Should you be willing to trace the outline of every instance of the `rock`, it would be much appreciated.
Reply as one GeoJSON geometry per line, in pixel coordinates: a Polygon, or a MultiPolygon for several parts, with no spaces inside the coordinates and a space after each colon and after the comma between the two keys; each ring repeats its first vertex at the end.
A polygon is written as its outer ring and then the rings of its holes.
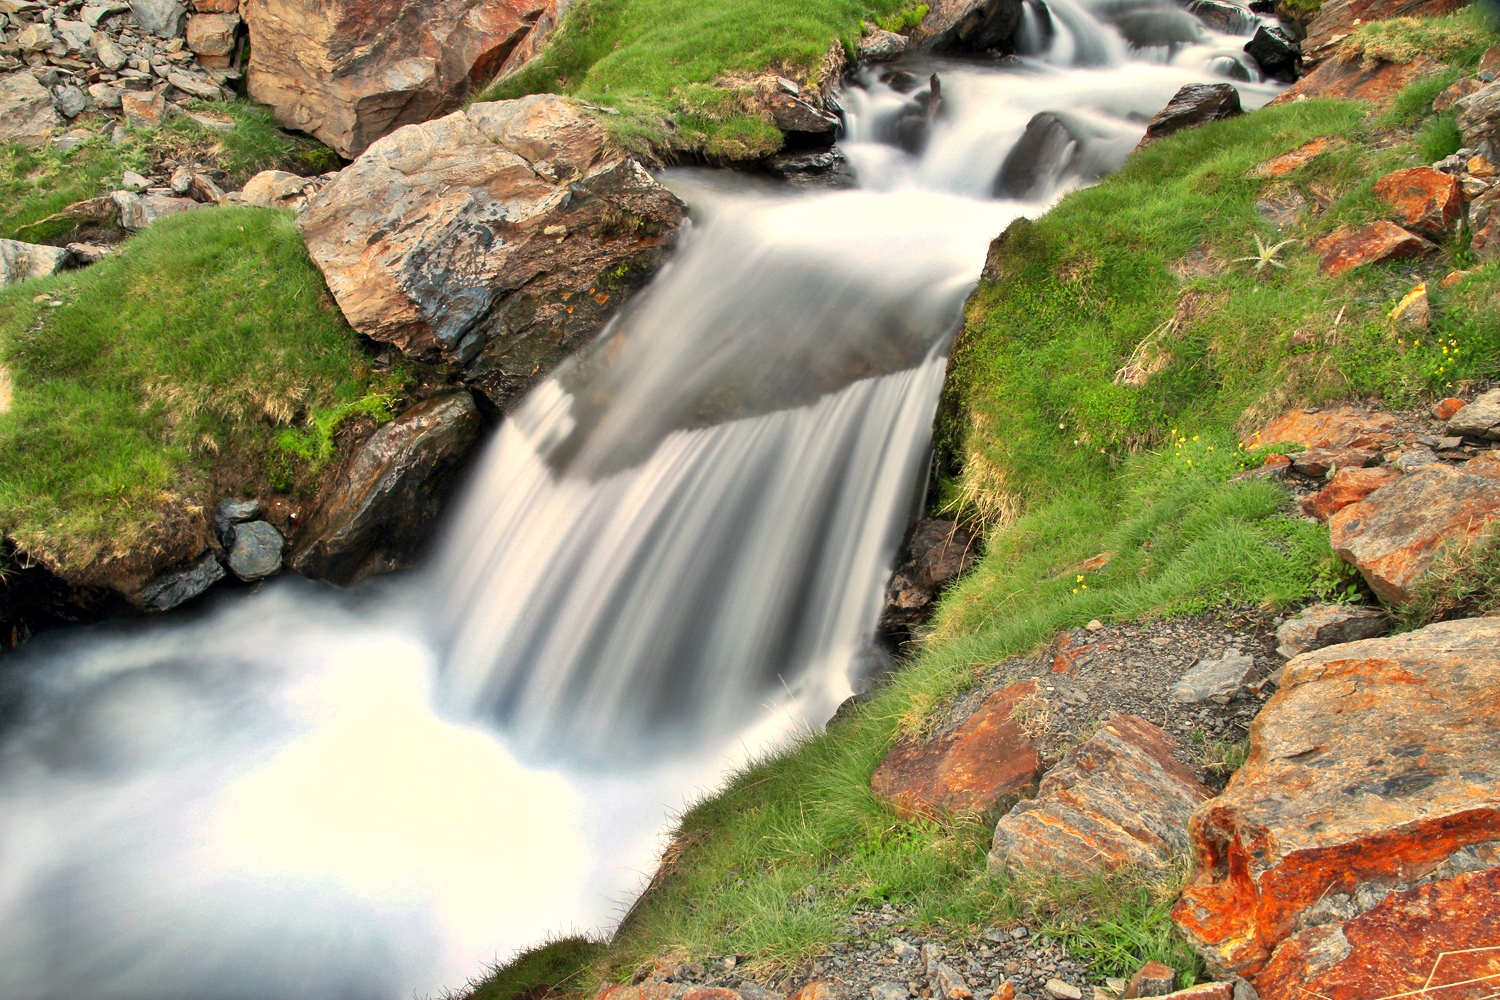
{"type": "Polygon", "coordinates": [[[1343,226],[1314,245],[1321,257],[1320,270],[1325,274],[1336,277],[1364,264],[1423,257],[1437,253],[1438,249],[1434,244],[1390,222],[1381,220],[1357,230],[1343,226]]]}
{"type": "Polygon", "coordinates": [[[1171,688],[1170,697],[1172,701],[1181,704],[1198,704],[1210,701],[1219,704],[1227,704],[1256,678],[1253,658],[1231,648],[1220,658],[1203,660],[1186,672],[1171,688]]]}
{"type": "Polygon", "coordinates": [[[1405,295],[1389,313],[1389,317],[1401,330],[1427,330],[1431,320],[1431,312],[1426,283],[1421,282],[1405,295]]]}
{"type": "Polygon", "coordinates": [[[234,525],[232,547],[228,556],[229,568],[242,580],[250,582],[275,574],[281,569],[285,540],[279,531],[267,521],[256,520],[234,525]]]}
{"type": "Polygon", "coordinates": [[[130,170],[125,170],[122,174],[121,185],[122,189],[138,193],[143,192],[152,186],[150,181],[142,175],[130,170]]]}
{"type": "Polygon", "coordinates": [[[246,182],[241,193],[241,199],[246,204],[259,207],[299,209],[305,202],[304,192],[309,182],[307,178],[279,170],[268,170],[257,173],[246,182]]]}
{"type": "Polygon", "coordinates": [[[160,195],[141,195],[127,191],[117,191],[110,195],[119,211],[119,224],[128,231],[140,231],[161,218],[204,207],[190,198],[179,198],[160,195]]]}
{"type": "Polygon", "coordinates": [[[906,51],[908,42],[905,36],[867,24],[865,33],[858,43],[857,54],[860,62],[876,62],[896,59],[906,51]]]}
{"type": "Polygon", "coordinates": [[[438,357],[462,367],[466,378],[504,409],[564,358],[589,341],[629,292],[643,284],[661,263],[683,224],[684,206],[634,161],[613,150],[600,126],[559,96],[543,94],[512,101],[478,104],[434,122],[404,128],[379,142],[314,196],[298,224],[346,319],[361,333],[415,355],[438,357]],[[546,234],[556,224],[566,227],[565,238],[546,234]]]}
{"type": "Polygon", "coordinates": [[[555,16],[556,0],[403,0],[377,5],[360,0],[245,0],[241,12],[252,40],[248,82],[250,97],[271,106],[282,125],[311,133],[348,159],[359,156],[376,140],[406,125],[426,122],[454,111],[476,90],[493,78],[540,19],[555,16]]]}
{"type": "Polygon", "coordinates": [[[1382,411],[1367,413],[1348,406],[1341,407],[1310,412],[1302,409],[1293,410],[1274,419],[1263,428],[1241,442],[1242,446],[1248,449],[1279,443],[1296,443],[1307,449],[1328,448],[1353,448],[1372,451],[1382,450],[1402,438],[1403,427],[1395,415],[1382,411]]]}
{"type": "Polygon", "coordinates": [[[66,249],[49,246],[32,244],[0,238],[0,288],[36,278],[47,277],[60,271],[69,263],[70,255],[66,249]]]}
{"type": "Polygon", "coordinates": [[[1244,47],[1244,51],[1256,60],[1266,77],[1294,84],[1302,75],[1302,56],[1297,41],[1283,29],[1277,26],[1261,24],[1250,41],[1244,47]]]}
{"type": "Polygon", "coordinates": [[[1445,111],[1456,104],[1460,100],[1481,89],[1483,85],[1478,79],[1467,77],[1456,82],[1441,92],[1433,101],[1433,110],[1439,112],[1445,111]]]}
{"type": "Polygon", "coordinates": [[[66,248],[77,264],[84,266],[91,265],[98,262],[113,253],[113,248],[109,247],[86,243],[68,243],[66,248]]]}
{"type": "Polygon", "coordinates": [[[1448,433],[1489,440],[1500,440],[1500,389],[1492,389],[1477,397],[1474,401],[1463,406],[1449,418],[1446,427],[1448,433]]]}
{"type": "Polygon", "coordinates": [[[1249,479],[1284,479],[1291,470],[1291,460],[1286,454],[1272,453],[1265,456],[1263,464],[1257,467],[1247,468],[1233,475],[1230,481],[1239,481],[1249,479]]]}
{"type": "MultiPolygon", "coordinates": [[[[820,980],[813,980],[806,983],[790,995],[786,1000],[837,1000],[839,994],[830,983],[820,980]]],[[[693,994],[712,993],[731,993],[727,990],[690,990],[684,999],[693,994]]],[[[702,1000],[721,1000],[716,997],[703,997],[702,1000]]]]}
{"type": "Polygon", "coordinates": [[[971,567],[977,558],[976,544],[969,532],[951,521],[925,517],[910,528],[898,554],[896,568],[888,585],[885,604],[877,625],[878,632],[893,650],[911,638],[913,630],[927,620],[937,597],[954,581],[971,567]]]}
{"type": "MultiPolygon", "coordinates": [[[[1212,982],[1200,984],[1166,994],[1165,1000],[1236,1000],[1236,984],[1227,982],[1212,982]]],[[[1251,989],[1243,1000],[1258,1000],[1251,989]]]]}
{"type": "Polygon", "coordinates": [[[1318,156],[1334,147],[1334,141],[1325,137],[1309,141],[1296,149],[1263,162],[1248,172],[1247,176],[1257,179],[1278,178],[1309,163],[1318,156]]]}
{"type": "Polygon", "coordinates": [[[1088,742],[1072,750],[1042,780],[1036,799],[1019,802],[997,825],[989,858],[991,868],[1006,865],[1029,869],[1052,869],[1082,874],[1133,864],[1149,868],[1164,868],[1190,848],[1186,822],[1195,807],[1211,795],[1173,755],[1176,744],[1165,732],[1143,719],[1118,713],[1107,720],[1088,742]]]}
{"type": "MultiPolygon", "coordinates": [[[[1434,404],[1431,410],[1432,414],[1437,420],[1446,422],[1458,413],[1467,405],[1464,400],[1454,397],[1447,397],[1434,404]]],[[[1497,406],[1500,406],[1500,399],[1497,399],[1497,406]]]]}
{"type": "Polygon", "coordinates": [[[1128,138],[1103,129],[1083,116],[1060,113],[1044,112],[1033,116],[1021,138],[1005,157],[993,187],[994,197],[1028,200],[1044,197],[1059,183],[1070,178],[1091,181],[1122,166],[1132,149],[1128,138]]]}
{"type": "Polygon", "coordinates": [[[1370,494],[1401,477],[1398,471],[1386,468],[1368,468],[1350,467],[1346,465],[1340,468],[1327,486],[1317,493],[1303,499],[1300,505],[1303,514],[1325,522],[1343,508],[1362,500],[1370,494]]]}
{"type": "Polygon", "coordinates": [[[58,17],[54,19],[52,26],[64,43],[70,53],[79,53],[92,44],[93,29],[81,22],[58,17]]]}
{"type": "Polygon", "coordinates": [[[126,52],[112,39],[107,36],[100,36],[97,41],[96,48],[97,61],[107,70],[115,72],[121,69],[129,59],[126,52]]]}
{"type": "Polygon", "coordinates": [[[1489,478],[1459,472],[1439,462],[1418,467],[1359,502],[1343,508],[1329,520],[1330,537],[1335,553],[1356,566],[1380,599],[1393,604],[1411,600],[1416,585],[1431,566],[1440,546],[1479,536],[1489,522],[1500,515],[1500,495],[1489,478]]]}
{"type": "Polygon", "coordinates": [[[1405,87],[1419,79],[1442,72],[1445,68],[1443,64],[1425,55],[1420,55],[1408,63],[1379,62],[1367,66],[1360,57],[1327,59],[1271,101],[1272,106],[1303,99],[1332,98],[1366,101],[1380,108],[1387,108],[1405,87]]]}
{"type": "Polygon", "coordinates": [[[33,148],[41,146],[61,123],[51,95],[28,70],[0,76],[0,142],[14,143],[33,148]]]}
{"type": "Polygon", "coordinates": [[[934,0],[925,19],[910,33],[910,45],[921,50],[942,53],[981,53],[993,50],[1003,55],[1015,52],[1015,37],[1022,20],[1023,0],[934,0]]]}
{"type": "Polygon", "coordinates": [[[1465,0],[1327,0],[1308,24],[1306,37],[1302,44],[1305,58],[1312,62],[1328,58],[1336,52],[1339,44],[1362,23],[1399,17],[1430,17],[1450,13],[1465,5],[1465,0]]]}
{"type": "MultiPolygon", "coordinates": [[[[1408,993],[1421,996],[1478,998],[1493,993],[1493,983],[1500,978],[1500,948],[1496,948],[1493,927],[1482,915],[1500,913],[1500,866],[1393,892],[1372,908],[1348,920],[1311,927],[1283,941],[1256,980],[1256,989],[1265,1000],[1291,1000],[1314,996],[1396,996],[1408,993]]],[[[1488,853],[1481,864],[1500,860],[1488,853]]]]}
{"type": "Polygon", "coordinates": [[[232,54],[241,20],[237,13],[196,13],[188,16],[186,30],[186,47],[201,57],[228,57],[232,54]]]}
{"type": "Polygon", "coordinates": [[[451,494],[479,434],[481,418],[467,389],[441,393],[414,406],[380,428],[360,447],[300,536],[288,564],[299,574],[346,585],[375,574],[411,566],[434,529],[440,511],[451,494]]]}
{"type": "Polygon", "coordinates": [[[121,109],[127,125],[131,128],[153,128],[159,126],[169,114],[164,93],[160,91],[141,93],[126,91],[121,93],[121,109]]]}
{"type": "Polygon", "coordinates": [[[766,167],[769,172],[795,187],[840,189],[854,187],[856,183],[854,173],[843,153],[836,149],[819,151],[781,154],[767,159],[766,167]]]}
{"type": "Polygon", "coordinates": [[[1500,44],[1489,48],[1483,53],[1475,69],[1476,78],[1483,82],[1492,82],[1500,73],[1500,44]]]}
{"type": "Polygon", "coordinates": [[[786,148],[798,148],[827,147],[833,145],[841,130],[842,124],[839,118],[813,106],[807,102],[783,91],[766,98],[765,104],[775,123],[786,135],[786,148]]]}
{"type": "MultiPolygon", "coordinates": [[[[1346,644],[1300,655],[1284,667],[1279,688],[1250,726],[1250,756],[1222,794],[1198,809],[1191,822],[1199,865],[1172,916],[1213,968],[1244,975],[1257,973],[1280,943],[1303,927],[1328,924],[1370,909],[1392,890],[1426,877],[1450,878],[1472,864],[1475,850],[1493,851],[1500,840],[1500,775],[1493,749],[1500,730],[1500,619],[1484,618],[1438,623],[1405,635],[1346,644]]],[[[1327,993],[1333,996],[1381,996],[1394,991],[1327,993]]],[[[1404,934],[1393,940],[1396,952],[1404,951],[1404,934]]]]}
{"type": "Polygon", "coordinates": [[[1440,461],[1434,452],[1429,448],[1422,446],[1402,449],[1391,464],[1403,472],[1408,472],[1418,467],[1431,464],[1440,461]]]}
{"type": "Polygon", "coordinates": [[[88,95],[80,88],[75,86],[65,86],[57,88],[54,94],[54,108],[65,118],[72,119],[88,108],[90,103],[88,95]]]}
{"type": "Polygon", "coordinates": [[[1189,84],[1180,89],[1162,111],[1158,112],[1149,124],[1138,149],[1175,132],[1243,114],[1238,90],[1232,84],[1189,84]]]}
{"type": "Polygon", "coordinates": [[[177,0],[130,0],[130,7],[135,21],[144,29],[162,38],[169,39],[177,37],[182,31],[182,23],[186,10],[177,0]]]}
{"type": "Polygon", "coordinates": [[[53,45],[55,41],[48,24],[38,22],[27,25],[20,30],[15,36],[14,43],[23,52],[43,52],[53,45]]]}
{"type": "Polygon", "coordinates": [[[1173,992],[1176,976],[1175,970],[1161,962],[1149,961],[1129,979],[1121,1000],[1136,1000],[1142,998],[1165,996],[1173,992]]]}
{"type": "Polygon", "coordinates": [[[213,521],[217,534],[222,544],[229,546],[233,544],[233,529],[235,525],[260,518],[264,508],[259,500],[251,498],[246,500],[228,499],[220,501],[215,510],[213,521]]]}
{"type": "Polygon", "coordinates": [[[1250,34],[1258,19],[1244,7],[1221,0],[1193,0],[1187,5],[1187,9],[1207,26],[1215,31],[1232,35],[1243,35],[1250,34]]]}
{"type": "Polygon", "coordinates": [[[1463,200],[1459,178],[1428,167],[1415,167],[1395,171],[1382,177],[1375,182],[1374,193],[1394,208],[1393,220],[1403,228],[1435,240],[1440,239],[1454,230],[1462,214],[1463,200]]]}
{"type": "Polygon", "coordinates": [[[1307,205],[1306,200],[1296,188],[1283,188],[1263,196],[1255,201],[1254,210],[1279,230],[1295,224],[1301,217],[1307,205]]]}
{"type": "Polygon", "coordinates": [[[1278,654],[1289,659],[1303,653],[1335,645],[1359,641],[1384,635],[1390,629],[1390,620],[1381,608],[1357,605],[1316,604],[1304,608],[1299,614],[1280,625],[1277,630],[1278,654]]]}
{"type": "Polygon", "coordinates": [[[122,89],[107,83],[96,83],[90,85],[88,89],[89,96],[97,108],[108,110],[118,110],[121,106],[122,89]]]}
{"type": "Polygon", "coordinates": [[[935,966],[931,976],[935,987],[935,993],[939,1000],[972,1000],[973,995],[963,977],[949,964],[938,962],[935,966]]]}
{"type": "Polygon", "coordinates": [[[1045,989],[1049,997],[1055,1000],[1081,1000],[1082,992],[1078,988],[1053,977],[1045,985],[1045,989]]]}
{"type": "Polygon", "coordinates": [[[872,985],[870,989],[872,1000],[907,1000],[910,994],[909,989],[904,985],[888,981],[883,981],[872,985]]]}
{"type": "Polygon", "coordinates": [[[222,99],[223,95],[217,83],[202,77],[179,71],[172,71],[167,78],[169,83],[178,90],[204,101],[213,101],[222,99]]]}
{"type": "Polygon", "coordinates": [[[1377,451],[1343,447],[1331,447],[1329,448],[1312,448],[1291,456],[1293,468],[1296,472],[1313,477],[1323,477],[1337,469],[1359,469],[1379,462],[1380,456],[1377,451]]]}
{"type": "Polygon", "coordinates": [[[188,567],[163,574],[144,587],[140,593],[141,604],[145,610],[158,612],[170,610],[200,595],[227,575],[212,552],[204,554],[188,567]]]}
{"type": "Polygon", "coordinates": [[[877,796],[889,802],[903,818],[936,817],[968,812],[984,813],[1035,786],[1042,762],[1021,722],[1015,717],[1028,699],[1040,698],[1039,685],[1033,680],[1011,685],[991,695],[976,712],[946,736],[924,742],[899,741],[872,774],[871,787],[877,796]]]}

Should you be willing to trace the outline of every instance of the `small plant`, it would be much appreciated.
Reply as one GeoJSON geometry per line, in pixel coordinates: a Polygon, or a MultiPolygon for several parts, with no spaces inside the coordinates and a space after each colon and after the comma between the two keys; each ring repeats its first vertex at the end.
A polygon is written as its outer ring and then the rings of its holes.
{"type": "Polygon", "coordinates": [[[1294,239],[1285,240],[1268,247],[1262,240],[1259,234],[1253,234],[1257,251],[1256,255],[1243,257],[1235,259],[1233,263],[1250,262],[1255,264],[1254,272],[1258,278],[1267,267],[1273,267],[1284,270],[1286,265],[1275,257],[1282,249],[1296,242],[1294,239]]]}
{"type": "Polygon", "coordinates": [[[906,8],[888,16],[877,18],[876,23],[883,30],[900,33],[914,29],[924,20],[931,8],[926,4],[920,4],[915,6],[906,8]]]}
{"type": "Polygon", "coordinates": [[[1202,730],[1195,730],[1190,734],[1192,740],[1196,745],[1196,756],[1201,767],[1206,771],[1226,778],[1245,764],[1249,753],[1249,739],[1235,740],[1218,737],[1210,738],[1202,730]]]}

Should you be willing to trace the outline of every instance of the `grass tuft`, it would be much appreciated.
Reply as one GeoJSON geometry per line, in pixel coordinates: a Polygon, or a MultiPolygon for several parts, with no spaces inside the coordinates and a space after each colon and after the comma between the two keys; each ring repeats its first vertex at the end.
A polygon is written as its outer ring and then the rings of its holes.
{"type": "Polygon", "coordinates": [[[1339,55],[1345,59],[1359,58],[1367,67],[1379,62],[1410,63],[1423,56],[1472,68],[1492,42],[1492,35],[1482,5],[1477,4],[1450,15],[1430,18],[1401,17],[1370,21],[1357,27],[1339,46],[1339,55]]]}
{"type": "Polygon", "coordinates": [[[1479,537],[1448,545],[1441,551],[1435,564],[1418,586],[1413,600],[1396,610],[1397,631],[1413,630],[1437,621],[1488,614],[1500,608],[1500,531],[1492,529],[1479,537]]]}

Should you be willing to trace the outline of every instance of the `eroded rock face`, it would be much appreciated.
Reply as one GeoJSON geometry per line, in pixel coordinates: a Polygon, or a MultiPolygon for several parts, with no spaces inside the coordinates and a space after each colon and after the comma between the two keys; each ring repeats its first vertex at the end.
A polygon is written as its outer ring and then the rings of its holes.
{"type": "Polygon", "coordinates": [[[1033,680],[1012,685],[992,694],[974,714],[947,736],[924,742],[903,741],[893,748],[872,775],[871,786],[876,795],[890,802],[902,817],[933,816],[964,812],[983,812],[1033,787],[1041,767],[1040,757],[1016,716],[1024,700],[1038,696],[1040,685],[1033,680]]]}
{"type": "Polygon", "coordinates": [[[1283,670],[1279,689],[1251,725],[1249,758],[1222,794],[1199,808],[1191,820],[1199,870],[1174,911],[1174,920],[1214,969],[1246,975],[1258,973],[1280,945],[1301,929],[1345,921],[1378,904],[1394,888],[1429,878],[1446,879],[1469,867],[1474,854],[1500,846],[1500,767],[1493,750],[1500,731],[1500,619],[1484,618],[1439,623],[1405,635],[1334,646],[1295,657],[1283,670]]]}
{"type": "Polygon", "coordinates": [[[899,554],[897,566],[887,589],[886,603],[876,627],[885,641],[894,648],[911,638],[912,630],[927,620],[934,600],[977,560],[976,544],[970,533],[952,521],[925,517],[911,528],[899,554]]]}
{"type": "Polygon", "coordinates": [[[1018,803],[997,825],[989,858],[990,865],[1086,873],[1127,864],[1161,867],[1189,851],[1188,817],[1210,794],[1172,754],[1176,744],[1168,734],[1145,720],[1120,713],[1107,720],[1091,740],[1069,752],[1043,779],[1035,799],[1018,803]]]}
{"type": "Polygon", "coordinates": [[[1364,264],[1423,257],[1438,253],[1436,245],[1392,223],[1382,220],[1357,230],[1343,227],[1316,243],[1315,248],[1320,254],[1320,271],[1331,276],[1338,276],[1364,264]]]}
{"type": "Polygon", "coordinates": [[[1152,119],[1137,149],[1181,130],[1243,114],[1238,90],[1232,84],[1190,84],[1181,88],[1166,106],[1152,119]]]}
{"type": "Polygon", "coordinates": [[[1378,62],[1367,67],[1361,59],[1330,58],[1324,61],[1269,103],[1274,105],[1292,102],[1305,96],[1309,99],[1323,97],[1365,101],[1382,108],[1388,106],[1402,89],[1419,79],[1443,71],[1444,65],[1426,56],[1420,56],[1408,63],[1378,62]]]}
{"type": "Polygon", "coordinates": [[[652,275],[677,237],[684,215],[683,205],[633,160],[614,150],[594,120],[556,95],[536,95],[513,101],[478,104],[435,121],[404,128],[381,140],[313,197],[297,223],[347,320],[360,332],[414,355],[442,359],[461,367],[467,380],[504,409],[592,336],[628,295],[652,275]]]}
{"type": "Polygon", "coordinates": [[[1465,5],[1465,0],[1327,0],[1307,27],[1307,34],[1302,44],[1304,58],[1310,63],[1319,61],[1333,55],[1337,50],[1339,43],[1362,23],[1399,17],[1430,17],[1450,13],[1465,5]]]}
{"type": "Polygon", "coordinates": [[[1374,193],[1389,204],[1394,211],[1393,220],[1403,228],[1434,240],[1441,239],[1455,228],[1462,214],[1463,204],[1462,191],[1458,177],[1427,167],[1416,167],[1395,171],[1382,177],[1375,182],[1374,193]]]}
{"type": "Polygon", "coordinates": [[[423,122],[450,112],[497,73],[539,20],[555,10],[555,0],[244,0],[241,11],[250,32],[252,54],[248,77],[250,96],[273,107],[282,125],[311,133],[346,157],[358,156],[377,139],[404,125],[423,122]]]}
{"type": "Polygon", "coordinates": [[[346,585],[375,574],[410,567],[427,541],[478,436],[481,422],[471,394],[462,389],[434,396],[414,406],[376,431],[359,449],[298,540],[288,565],[302,575],[346,585]]]}

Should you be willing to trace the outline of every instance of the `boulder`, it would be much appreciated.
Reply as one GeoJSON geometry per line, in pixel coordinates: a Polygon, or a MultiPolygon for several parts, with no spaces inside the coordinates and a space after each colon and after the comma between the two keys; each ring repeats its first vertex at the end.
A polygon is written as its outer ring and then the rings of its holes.
{"type": "Polygon", "coordinates": [[[1302,56],[1297,41],[1281,27],[1263,24],[1258,27],[1254,36],[1244,47],[1244,51],[1254,59],[1266,77],[1288,83],[1295,83],[1302,76],[1302,56]]]}
{"type": "Polygon", "coordinates": [[[245,0],[241,11],[252,39],[248,81],[250,97],[271,106],[282,125],[311,133],[346,157],[357,157],[376,140],[402,126],[424,122],[453,111],[495,75],[538,20],[555,9],[556,0],[392,0],[378,5],[358,0],[245,0]]]}
{"type": "Polygon", "coordinates": [[[1303,499],[1299,506],[1304,514],[1325,522],[1340,510],[1363,499],[1375,491],[1399,478],[1401,473],[1396,470],[1382,467],[1365,468],[1343,465],[1336,473],[1333,479],[1320,491],[1303,499]]]}
{"type": "Polygon", "coordinates": [[[1374,193],[1394,209],[1392,219],[1403,228],[1433,240],[1441,239],[1453,231],[1462,215],[1463,197],[1459,179],[1453,175],[1427,167],[1413,167],[1392,172],[1379,178],[1374,185],[1374,193]]]}
{"type": "Polygon", "coordinates": [[[1044,112],[1033,116],[1024,134],[1007,155],[993,185],[994,197],[1033,200],[1046,196],[1063,180],[1073,178],[1090,181],[1122,167],[1132,148],[1129,135],[1106,129],[1083,116],[1063,113],[1044,112]]]}
{"type": "Polygon", "coordinates": [[[1212,702],[1222,705],[1227,704],[1257,678],[1253,658],[1237,649],[1228,649],[1221,657],[1202,660],[1186,672],[1170,689],[1169,697],[1173,702],[1181,704],[1197,704],[1212,702]]]}
{"type": "Polygon", "coordinates": [[[1429,463],[1416,468],[1362,500],[1339,511],[1328,521],[1332,548],[1341,557],[1356,566],[1376,594],[1387,603],[1401,603],[1412,599],[1416,585],[1431,567],[1441,546],[1479,537],[1489,522],[1500,516],[1500,493],[1491,479],[1456,471],[1443,463],[1429,463]]]}
{"type": "Polygon", "coordinates": [[[1345,447],[1310,448],[1291,456],[1294,472],[1313,477],[1324,477],[1336,469],[1359,469],[1379,462],[1380,456],[1376,450],[1345,447]]]}
{"type": "Polygon", "coordinates": [[[263,520],[256,520],[232,526],[231,547],[228,556],[229,568],[242,580],[250,582],[276,574],[281,568],[285,540],[275,526],[263,520]]]}
{"type": "Polygon", "coordinates": [[[1089,741],[1073,749],[1042,779],[1036,799],[1019,802],[997,825],[989,858],[990,867],[1013,866],[1035,870],[1052,869],[1081,874],[1133,864],[1149,868],[1165,868],[1190,849],[1187,818],[1211,794],[1174,755],[1176,745],[1168,734],[1143,719],[1118,713],[1107,720],[1089,741]]]}
{"type": "Polygon", "coordinates": [[[995,692],[972,715],[951,732],[939,738],[920,742],[903,740],[891,750],[872,774],[871,786],[876,795],[890,803],[903,818],[938,817],[958,813],[983,813],[1034,788],[1041,768],[1040,757],[1016,716],[1023,701],[1040,695],[1040,684],[1030,679],[995,692]]]}
{"type": "Polygon", "coordinates": [[[233,529],[238,524],[259,519],[264,511],[261,501],[252,498],[247,500],[227,499],[220,501],[215,510],[213,521],[220,543],[227,547],[232,546],[234,537],[233,529]]]}
{"type": "Polygon", "coordinates": [[[1208,27],[1217,32],[1232,35],[1249,35],[1259,20],[1247,8],[1221,0],[1192,0],[1187,5],[1187,9],[1208,27]]]}
{"type": "Polygon", "coordinates": [[[52,275],[66,267],[70,260],[70,253],[65,249],[49,246],[31,244],[13,240],[0,239],[0,288],[28,280],[52,275]]]}
{"type": "Polygon", "coordinates": [[[1192,84],[1183,86],[1162,110],[1154,116],[1137,148],[1141,148],[1166,136],[1185,129],[1243,114],[1238,91],[1232,84],[1215,84],[1192,84]]]}
{"type": "Polygon", "coordinates": [[[1452,435],[1460,435],[1490,440],[1500,440],[1500,389],[1491,389],[1456,411],[1449,419],[1446,426],[1447,432],[1452,435]]]}
{"type": "Polygon", "coordinates": [[[234,49],[241,20],[238,13],[196,13],[188,16],[186,31],[186,47],[208,65],[210,60],[221,60],[226,67],[234,49]]]}
{"type": "Polygon", "coordinates": [[[897,565],[887,589],[886,602],[877,626],[879,633],[893,649],[911,638],[913,630],[927,620],[936,599],[948,586],[972,566],[977,559],[976,542],[969,532],[952,521],[926,517],[912,526],[898,554],[897,565]]]}
{"type": "Polygon", "coordinates": [[[1325,274],[1336,277],[1365,264],[1425,257],[1439,252],[1436,245],[1388,221],[1381,220],[1360,229],[1341,227],[1314,245],[1320,256],[1320,270],[1325,274]]]}
{"type": "Polygon", "coordinates": [[[1261,163],[1248,172],[1247,176],[1256,179],[1268,179],[1280,177],[1307,164],[1323,153],[1334,147],[1334,140],[1327,138],[1318,138],[1308,142],[1298,148],[1261,163]]]}
{"type": "Polygon", "coordinates": [[[76,86],[60,86],[54,91],[53,100],[55,109],[66,119],[75,118],[89,107],[90,100],[87,94],[80,88],[76,86]]]}
{"type": "Polygon", "coordinates": [[[816,107],[801,98],[785,92],[777,92],[766,98],[765,105],[777,126],[785,135],[785,147],[794,149],[821,148],[832,146],[840,134],[842,123],[838,117],[816,107]]]}
{"type": "Polygon", "coordinates": [[[158,612],[170,610],[202,594],[226,575],[224,570],[213,553],[208,551],[186,567],[168,572],[158,577],[145,586],[140,593],[140,603],[145,610],[158,612]]]}
{"type": "Polygon", "coordinates": [[[859,61],[863,63],[893,60],[905,53],[908,43],[905,36],[867,24],[864,34],[858,43],[857,54],[859,61]]]}
{"type": "Polygon", "coordinates": [[[1381,450],[1407,436],[1406,430],[1395,416],[1385,411],[1363,412],[1348,405],[1325,410],[1295,409],[1274,419],[1263,428],[1242,441],[1242,446],[1248,449],[1279,443],[1296,443],[1308,449],[1327,448],[1353,448],[1372,451],[1381,450]]]}
{"type": "Polygon", "coordinates": [[[1446,66],[1424,54],[1407,63],[1376,62],[1367,66],[1361,57],[1327,59],[1268,103],[1278,105],[1302,99],[1329,98],[1366,101],[1380,108],[1388,107],[1403,89],[1419,79],[1445,71],[1446,66]]]}
{"type": "Polygon", "coordinates": [[[111,196],[119,212],[119,225],[127,231],[140,231],[161,218],[205,207],[193,199],[148,194],[143,195],[128,191],[115,191],[111,196]]]}
{"type": "Polygon", "coordinates": [[[910,45],[921,50],[944,53],[981,53],[995,50],[1003,55],[1015,52],[1016,34],[1021,24],[1024,0],[934,0],[925,18],[910,34],[910,45]]]}
{"type": "Polygon", "coordinates": [[[1340,43],[1362,23],[1399,17],[1429,17],[1450,13],[1465,5],[1468,0],[1327,0],[1308,24],[1302,47],[1305,59],[1311,64],[1334,56],[1340,43]]]}
{"type": "Polygon", "coordinates": [[[1306,652],[1330,646],[1373,638],[1383,635],[1390,629],[1390,620],[1381,608],[1358,605],[1317,604],[1306,607],[1296,616],[1283,623],[1277,630],[1278,654],[1289,659],[1306,652]]]}
{"type": "Polygon", "coordinates": [[[432,533],[444,504],[456,488],[467,459],[479,436],[480,418],[471,393],[462,389],[439,394],[415,405],[376,431],[355,453],[298,539],[288,565],[299,574],[343,584],[412,565],[432,533]]]}
{"type": "Polygon", "coordinates": [[[1130,977],[1122,995],[1123,1000],[1136,1000],[1164,996],[1172,993],[1177,974],[1173,968],[1157,961],[1150,961],[1130,977]]]}
{"type": "Polygon", "coordinates": [[[439,358],[460,367],[468,381],[505,409],[570,353],[589,341],[627,295],[653,275],[677,236],[685,214],[682,204],[634,161],[613,148],[596,122],[564,99],[544,93],[506,102],[477,104],[431,123],[408,126],[381,140],[313,197],[298,222],[312,256],[353,328],[415,356],[439,358]]]}
{"type": "MultiPolygon", "coordinates": [[[[1280,945],[1301,929],[1345,923],[1420,880],[1451,878],[1474,866],[1477,854],[1500,848],[1500,770],[1493,750],[1500,731],[1500,619],[1484,618],[1439,623],[1408,634],[1335,646],[1297,656],[1283,670],[1279,688],[1250,726],[1250,756],[1222,794],[1198,809],[1190,822],[1199,866],[1173,913],[1174,920],[1215,971],[1254,976],[1280,945]]],[[[1402,989],[1397,985],[1368,992],[1323,992],[1324,996],[1388,996],[1402,989]]],[[[1336,963],[1346,956],[1336,946],[1323,954],[1336,963]]]]}
{"type": "Polygon", "coordinates": [[[169,39],[174,38],[181,34],[183,19],[186,13],[185,7],[176,0],[130,0],[130,8],[135,21],[144,29],[162,38],[169,39]]]}
{"type": "Polygon", "coordinates": [[[31,72],[25,70],[0,76],[0,142],[13,143],[35,148],[45,143],[53,131],[61,125],[61,118],[57,114],[51,93],[40,84],[31,72]]]}

